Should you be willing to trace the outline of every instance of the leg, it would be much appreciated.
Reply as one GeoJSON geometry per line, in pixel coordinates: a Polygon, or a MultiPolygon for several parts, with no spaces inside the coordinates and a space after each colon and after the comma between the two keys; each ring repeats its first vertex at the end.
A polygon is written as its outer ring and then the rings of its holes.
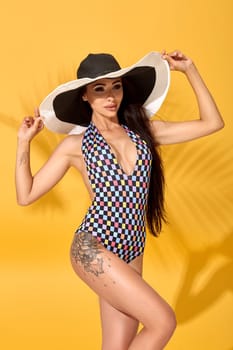
{"type": "MultiPolygon", "coordinates": [[[[133,318],[127,315],[116,309],[111,305],[104,299],[100,297],[100,308],[102,327],[102,350],[127,350],[130,344],[136,335],[137,333],[139,322],[133,318]]],[[[133,260],[129,265],[130,266],[141,275],[142,273],[142,261],[143,257],[141,256],[133,260]]]]}
{"type": "Polygon", "coordinates": [[[142,330],[133,340],[128,349],[132,350],[142,349],[147,350],[162,350],[169,340],[175,328],[175,319],[173,311],[167,303],[143,280],[141,276],[128,265],[97,242],[97,240],[88,233],[83,232],[76,235],[71,248],[71,259],[74,270],[92,289],[94,291],[109,304],[114,308],[131,317],[141,322],[145,326],[142,330]]]}
{"type": "Polygon", "coordinates": [[[136,336],[139,322],[128,315],[127,315],[116,309],[111,305],[104,299],[100,297],[100,304],[102,327],[102,350],[128,350],[130,344],[134,338],[136,336]]]}

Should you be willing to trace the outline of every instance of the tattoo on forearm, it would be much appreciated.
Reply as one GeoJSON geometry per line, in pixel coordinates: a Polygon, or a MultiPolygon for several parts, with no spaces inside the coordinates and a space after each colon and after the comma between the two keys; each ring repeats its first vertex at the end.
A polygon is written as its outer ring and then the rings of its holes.
{"type": "Polygon", "coordinates": [[[20,158],[19,163],[20,166],[27,164],[28,164],[29,159],[29,155],[28,152],[23,152],[20,158]]]}
{"type": "Polygon", "coordinates": [[[103,266],[103,259],[101,256],[102,252],[100,248],[99,249],[99,244],[96,238],[91,235],[93,234],[86,232],[81,232],[76,235],[73,241],[71,249],[71,254],[74,259],[76,263],[78,262],[82,264],[86,272],[89,272],[93,274],[98,277],[99,275],[104,273],[103,266]]]}

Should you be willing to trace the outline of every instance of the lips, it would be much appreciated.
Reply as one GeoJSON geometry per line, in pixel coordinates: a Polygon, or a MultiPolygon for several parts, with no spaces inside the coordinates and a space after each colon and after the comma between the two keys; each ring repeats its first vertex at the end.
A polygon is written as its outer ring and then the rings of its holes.
{"type": "Polygon", "coordinates": [[[117,106],[116,104],[110,104],[105,106],[107,108],[113,108],[117,106]]]}
{"type": "Polygon", "coordinates": [[[118,107],[117,106],[116,104],[112,104],[110,105],[106,105],[105,108],[109,110],[114,110],[118,107]]]}

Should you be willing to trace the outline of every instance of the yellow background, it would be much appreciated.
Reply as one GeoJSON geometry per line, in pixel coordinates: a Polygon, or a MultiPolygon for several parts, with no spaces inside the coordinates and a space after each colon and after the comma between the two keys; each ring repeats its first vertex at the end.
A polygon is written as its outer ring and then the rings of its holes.
{"type": "MultiPolygon", "coordinates": [[[[226,122],[225,129],[214,135],[192,142],[162,148],[167,180],[167,203],[169,222],[158,240],[149,236],[145,257],[145,278],[175,309],[179,323],[176,332],[166,349],[173,350],[233,350],[232,326],[233,322],[232,282],[233,270],[232,256],[233,204],[232,172],[233,168],[232,113],[233,49],[232,44],[233,24],[232,20],[233,6],[231,0],[160,1],[154,0],[82,1],[76,0],[56,1],[2,0],[0,15],[1,56],[0,73],[1,86],[0,127],[1,170],[0,174],[1,192],[1,226],[0,257],[1,261],[0,314],[0,347],[5,350],[14,349],[30,350],[49,349],[100,349],[100,331],[97,298],[74,274],[69,262],[69,249],[73,234],[90,202],[79,175],[73,171],[69,172],[64,179],[52,192],[30,207],[16,206],[14,184],[14,165],[17,128],[23,116],[30,114],[46,95],[59,84],[74,78],[76,68],[81,59],[90,52],[109,52],[114,54],[123,66],[130,65],[150,51],[170,50],[178,48],[193,58],[214,96],[226,122]]],[[[172,83],[167,99],[157,115],[163,119],[174,120],[192,119],[198,114],[194,96],[184,76],[178,73],[172,73],[172,83]]],[[[42,165],[62,137],[45,130],[32,144],[32,167],[34,171],[42,165]]]]}

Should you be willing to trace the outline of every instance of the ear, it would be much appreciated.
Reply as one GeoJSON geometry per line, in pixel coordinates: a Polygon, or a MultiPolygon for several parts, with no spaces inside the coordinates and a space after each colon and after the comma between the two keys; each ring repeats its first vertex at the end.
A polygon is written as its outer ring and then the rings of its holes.
{"type": "Polygon", "coordinates": [[[86,94],[85,93],[82,97],[82,99],[84,102],[88,101],[86,94]]]}

